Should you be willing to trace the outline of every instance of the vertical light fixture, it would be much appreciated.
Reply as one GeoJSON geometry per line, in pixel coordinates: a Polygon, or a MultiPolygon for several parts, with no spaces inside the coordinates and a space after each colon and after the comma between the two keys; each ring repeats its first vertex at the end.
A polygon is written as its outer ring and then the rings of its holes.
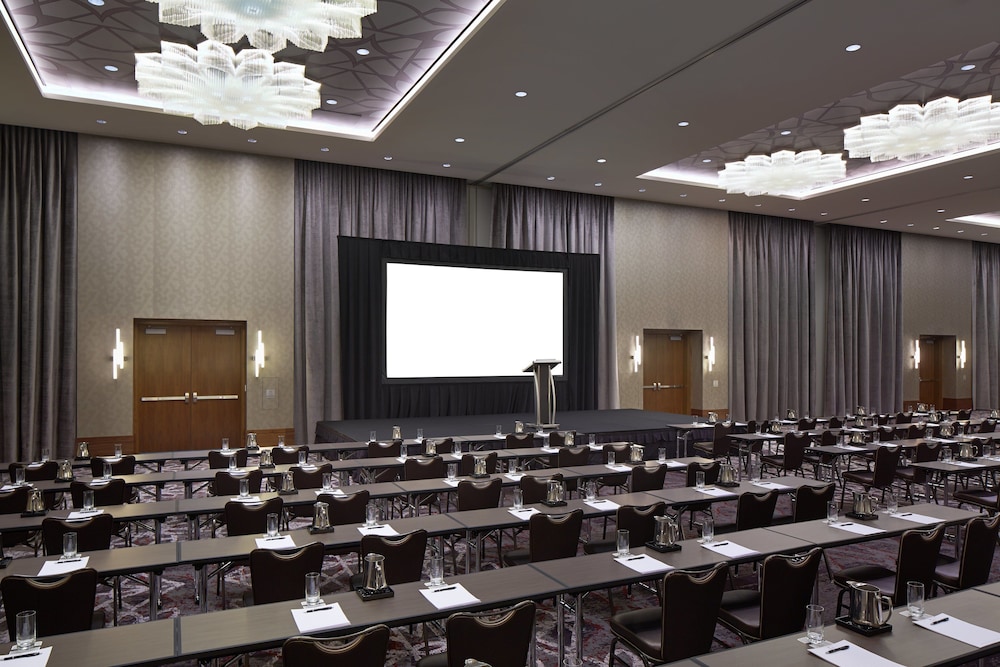
{"type": "Polygon", "coordinates": [[[959,341],[959,351],[957,356],[959,368],[963,369],[965,368],[967,359],[966,346],[964,339],[959,341]]]}
{"type": "Polygon", "coordinates": [[[258,329],[257,336],[257,345],[253,356],[255,377],[260,377],[260,369],[264,368],[265,364],[265,347],[262,338],[262,331],[258,329]]]}
{"type": "Polygon", "coordinates": [[[918,370],[920,363],[920,343],[919,339],[915,339],[914,344],[914,353],[913,357],[914,361],[914,368],[918,370]]]}
{"type": "Polygon", "coordinates": [[[639,334],[634,337],[634,342],[632,358],[633,366],[633,372],[637,373],[642,362],[642,357],[641,359],[642,352],[639,334]]]}
{"type": "Polygon", "coordinates": [[[124,349],[120,334],[120,328],[116,328],[115,333],[115,346],[112,351],[112,361],[113,379],[118,380],[118,371],[124,368],[124,349]]]}
{"type": "Polygon", "coordinates": [[[708,370],[712,371],[716,362],[716,350],[714,342],[714,337],[710,337],[708,352],[706,357],[708,361],[708,370]]]}

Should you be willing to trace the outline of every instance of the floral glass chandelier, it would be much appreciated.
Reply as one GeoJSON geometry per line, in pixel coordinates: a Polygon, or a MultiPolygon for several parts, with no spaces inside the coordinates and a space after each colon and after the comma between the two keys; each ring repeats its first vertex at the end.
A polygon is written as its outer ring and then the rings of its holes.
{"type": "Polygon", "coordinates": [[[361,19],[377,11],[376,0],[150,0],[159,4],[159,20],[164,23],[188,27],[200,25],[202,33],[210,40],[233,45],[246,35],[253,48],[274,52],[290,43],[307,50],[325,51],[328,38],[358,38],[362,36],[361,19]]]}
{"type": "Polygon", "coordinates": [[[215,41],[204,41],[195,49],[182,44],[161,42],[161,53],[136,54],[135,74],[140,95],[160,101],[165,112],[190,117],[205,125],[228,123],[240,129],[248,130],[258,126],[284,129],[289,119],[310,119],[312,111],[320,106],[320,84],[305,78],[304,66],[275,61],[269,50],[247,49],[235,54],[230,47],[215,41]]]}
{"type": "Polygon", "coordinates": [[[846,176],[846,163],[841,154],[824,154],[817,149],[798,153],[791,151],[780,151],[770,155],[750,155],[745,160],[726,164],[719,174],[719,183],[728,193],[737,194],[742,193],[748,196],[771,195],[798,196],[811,189],[828,184],[846,176]]]}
{"type": "Polygon", "coordinates": [[[923,106],[916,104],[904,104],[891,108],[888,113],[861,117],[860,124],[845,130],[845,148],[853,159],[868,157],[874,162],[896,159],[906,161],[954,153],[966,149],[987,144],[1000,138],[1000,103],[993,103],[990,95],[961,101],[952,97],[942,97],[923,106]]]}

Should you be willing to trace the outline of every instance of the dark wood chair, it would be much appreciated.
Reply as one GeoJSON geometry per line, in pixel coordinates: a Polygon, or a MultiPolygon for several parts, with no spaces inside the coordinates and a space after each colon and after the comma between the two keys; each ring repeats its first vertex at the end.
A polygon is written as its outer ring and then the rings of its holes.
{"type": "Polygon", "coordinates": [[[478,613],[460,612],[449,617],[445,625],[447,648],[446,652],[428,656],[418,661],[417,667],[463,667],[468,659],[478,660],[495,667],[523,667],[527,662],[534,636],[535,613],[536,609],[534,602],[524,600],[508,610],[492,610],[478,613]]]}
{"type": "Polygon", "coordinates": [[[486,469],[487,473],[492,474],[498,472],[497,468],[498,462],[498,454],[495,450],[487,453],[464,453],[458,463],[458,476],[470,476],[474,474],[475,462],[477,458],[486,458],[486,469]]]}
{"type": "Polygon", "coordinates": [[[85,568],[56,579],[9,576],[0,581],[0,590],[10,638],[16,635],[16,616],[20,611],[31,610],[36,611],[36,636],[41,637],[83,631],[103,627],[105,623],[103,613],[94,609],[98,574],[93,568],[85,568]]]}
{"type": "Polygon", "coordinates": [[[632,469],[629,485],[629,491],[634,493],[638,492],[662,490],[664,486],[666,474],[668,469],[666,465],[658,465],[654,467],[647,466],[636,466],[632,469]]]}
{"type": "Polygon", "coordinates": [[[136,460],[135,456],[129,455],[124,455],[118,458],[112,457],[96,457],[92,458],[90,464],[92,477],[96,479],[104,476],[104,467],[105,463],[110,464],[112,476],[132,475],[135,474],[136,466],[136,460]]]}
{"type": "Polygon", "coordinates": [[[874,456],[874,465],[872,470],[853,470],[845,471],[842,476],[841,497],[841,505],[843,506],[848,481],[861,485],[867,493],[872,488],[881,490],[883,499],[886,490],[890,488],[895,480],[896,472],[901,453],[901,446],[879,446],[874,456]]]}
{"type": "MultiPolygon", "coordinates": [[[[608,443],[602,446],[602,458],[601,463],[607,463],[608,454],[614,453],[615,463],[625,463],[629,462],[630,454],[630,448],[628,443],[608,443]]],[[[616,492],[624,492],[627,486],[630,474],[629,472],[605,474],[598,480],[601,487],[610,487],[616,492]]]]}
{"type": "MultiPolygon", "coordinates": [[[[923,485],[927,482],[928,470],[912,467],[908,465],[896,469],[894,477],[905,485],[905,498],[912,503],[913,499],[911,486],[915,484],[919,486],[923,485]]],[[[939,459],[942,443],[922,441],[918,443],[911,462],[917,463],[935,461],[939,459]]],[[[932,487],[932,494],[936,494],[932,487]]]]}
{"type": "Polygon", "coordinates": [[[740,494],[737,503],[737,510],[735,523],[729,524],[716,524],[715,529],[717,534],[736,531],[740,531],[771,526],[778,496],[777,491],[773,490],[763,493],[744,492],[740,494]]]}
{"type": "Polygon", "coordinates": [[[511,566],[576,556],[582,525],[583,511],[578,509],[562,515],[533,514],[529,519],[529,544],[527,548],[510,550],[503,554],[503,565],[511,566]]]}
{"type": "MultiPolygon", "coordinates": [[[[45,554],[51,556],[63,554],[63,537],[66,533],[73,532],[77,533],[77,550],[82,553],[111,549],[111,539],[115,532],[115,523],[110,514],[102,513],[83,521],[69,521],[52,517],[43,518],[41,536],[45,554]]],[[[118,625],[118,614],[122,604],[121,595],[120,576],[102,578],[101,583],[112,590],[113,625],[118,625]]],[[[132,580],[148,587],[148,582],[126,574],[132,580]]]]}
{"type": "Polygon", "coordinates": [[[285,667],[385,667],[390,631],[386,625],[374,625],[360,632],[332,639],[299,636],[291,637],[284,642],[282,649],[282,661],[285,667]]]}
{"type": "Polygon", "coordinates": [[[564,476],[560,473],[556,473],[548,477],[530,475],[526,475],[521,478],[518,483],[522,493],[522,498],[525,505],[540,503],[546,499],[547,495],[547,487],[550,480],[562,481],[564,476]]]}
{"type": "MultiPolygon", "coordinates": [[[[384,556],[385,573],[387,584],[391,586],[404,583],[419,581],[422,575],[427,545],[427,532],[423,529],[396,536],[385,536],[367,535],[362,537],[360,546],[362,561],[368,553],[377,553],[384,556]]],[[[350,582],[353,591],[363,585],[363,569],[359,574],[352,576],[350,582]]]]}
{"type": "Polygon", "coordinates": [[[209,469],[220,469],[229,467],[229,462],[231,457],[236,456],[236,467],[243,468],[247,466],[248,456],[248,450],[242,448],[228,450],[224,454],[222,450],[209,450],[208,455],[209,469]]]}
{"type": "MultiPolygon", "coordinates": [[[[29,486],[21,486],[9,491],[0,493],[0,514],[19,514],[26,511],[29,497],[29,486]]],[[[0,537],[0,556],[4,555],[3,549],[15,546],[22,545],[32,548],[37,556],[39,544],[38,531],[4,531],[0,537]]]]}
{"type": "Polygon", "coordinates": [[[709,458],[718,459],[724,458],[729,459],[731,455],[731,450],[732,444],[730,439],[733,429],[733,424],[724,422],[716,422],[713,428],[713,437],[711,441],[702,441],[694,443],[693,448],[696,454],[709,458]]]}
{"type": "Polygon", "coordinates": [[[825,519],[827,515],[827,506],[829,502],[834,500],[836,487],[833,482],[819,487],[807,486],[802,486],[795,493],[794,499],[792,521],[797,522],[825,519]]]}
{"type": "Polygon", "coordinates": [[[299,463],[299,452],[305,452],[307,462],[310,449],[307,444],[294,447],[275,447],[271,449],[272,461],[275,465],[295,465],[299,463]]]}
{"type": "MultiPolygon", "coordinates": [[[[404,464],[404,480],[444,479],[446,475],[446,465],[441,455],[428,458],[407,458],[404,464]]],[[[418,514],[421,507],[427,507],[430,513],[435,506],[441,511],[440,497],[438,493],[427,493],[425,494],[415,494],[411,497],[407,506],[414,515],[418,514]]]]}
{"type": "Polygon", "coordinates": [[[950,592],[982,585],[988,582],[997,546],[998,531],[1000,531],[1000,513],[992,517],[981,516],[970,519],[965,525],[960,545],[960,552],[957,557],[939,555],[934,574],[934,587],[950,592]]]}
{"type": "Polygon", "coordinates": [[[303,598],[305,575],[310,572],[321,572],[324,558],[324,545],[319,542],[314,542],[290,551],[278,551],[266,549],[254,549],[249,556],[251,583],[251,590],[244,597],[244,604],[263,604],[303,598]]]}
{"type": "MultiPolygon", "coordinates": [[[[367,446],[367,458],[388,458],[392,457],[397,458],[402,455],[403,440],[394,440],[384,444],[379,442],[369,442],[367,446]]],[[[395,481],[399,475],[399,469],[395,467],[388,467],[384,468],[375,468],[368,472],[366,481],[370,483],[387,482],[395,481]]]]}
{"type": "Polygon", "coordinates": [[[777,474],[797,473],[802,474],[806,451],[810,444],[811,440],[808,434],[804,433],[791,432],[784,435],[781,454],[761,456],[762,473],[769,468],[773,468],[777,474]]]}
{"type": "MultiPolygon", "coordinates": [[[[560,448],[557,457],[557,467],[563,468],[589,465],[591,452],[587,446],[579,447],[571,447],[565,446],[560,448]]],[[[566,482],[566,487],[567,493],[578,491],[578,479],[573,479],[566,482]]]]}
{"type": "MultiPolygon", "coordinates": [[[[456,506],[458,511],[466,511],[499,507],[502,490],[502,482],[499,477],[487,480],[463,480],[458,483],[456,506]]],[[[496,544],[498,563],[501,559],[502,547],[502,530],[495,530],[480,534],[476,534],[473,548],[479,549],[480,558],[484,550],[485,539],[492,538],[496,544]]],[[[453,571],[457,572],[456,547],[456,542],[453,538],[450,543],[453,571]]],[[[471,554],[467,551],[466,558],[472,558],[471,554]]]]}

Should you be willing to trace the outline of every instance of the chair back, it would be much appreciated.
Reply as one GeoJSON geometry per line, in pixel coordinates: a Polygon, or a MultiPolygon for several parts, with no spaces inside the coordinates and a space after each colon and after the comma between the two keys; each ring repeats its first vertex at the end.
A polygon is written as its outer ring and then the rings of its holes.
{"type": "Polygon", "coordinates": [[[877,438],[879,442],[890,442],[897,439],[897,432],[894,426],[887,425],[877,427],[877,438]]]}
{"type": "Polygon", "coordinates": [[[459,461],[458,472],[459,476],[469,476],[474,474],[475,462],[477,457],[486,457],[486,471],[490,474],[497,472],[498,453],[495,450],[488,453],[480,453],[476,454],[470,453],[463,454],[459,461]]]}
{"type": "Polygon", "coordinates": [[[547,496],[547,486],[549,480],[556,480],[560,481],[564,478],[561,473],[556,473],[548,477],[525,475],[519,480],[519,487],[522,491],[523,504],[532,504],[539,503],[545,500],[547,496]]]}
{"type": "Polygon", "coordinates": [[[602,450],[603,456],[601,461],[606,463],[607,459],[607,454],[612,451],[615,455],[615,463],[627,463],[630,459],[630,445],[627,443],[620,443],[616,444],[612,443],[603,444],[602,450]]]}
{"type": "Polygon", "coordinates": [[[533,446],[534,435],[530,433],[514,434],[516,433],[510,433],[505,436],[505,449],[528,448],[533,446]]]}
{"type": "Polygon", "coordinates": [[[895,416],[895,424],[908,424],[912,423],[912,414],[907,414],[903,412],[897,412],[895,416]]]}
{"type": "Polygon", "coordinates": [[[997,420],[993,419],[985,419],[980,425],[978,431],[980,433],[992,433],[996,431],[997,420]]]}
{"type": "Polygon", "coordinates": [[[959,569],[959,589],[965,589],[986,584],[990,576],[992,565],[996,550],[998,533],[1000,529],[1000,513],[991,517],[979,516],[970,519],[966,524],[961,549],[959,569]]]}
{"type": "Polygon", "coordinates": [[[832,430],[828,429],[821,432],[819,442],[820,446],[829,446],[837,444],[837,436],[832,430]]]}
{"type": "MultiPolygon", "coordinates": [[[[939,459],[942,443],[923,441],[918,443],[913,456],[912,462],[928,462],[935,461],[939,459]]],[[[912,468],[913,483],[922,484],[926,481],[927,475],[927,470],[920,468],[912,468]]]]}
{"type": "Polygon", "coordinates": [[[731,445],[730,436],[733,430],[733,423],[718,422],[714,425],[713,432],[713,439],[712,450],[714,458],[720,458],[729,456],[731,449],[731,445]]]}
{"type": "Polygon", "coordinates": [[[360,547],[362,561],[368,553],[383,554],[387,584],[392,585],[418,581],[421,579],[427,542],[427,531],[422,529],[398,536],[387,536],[367,535],[362,537],[360,547]]]}
{"type": "Polygon", "coordinates": [[[440,479],[446,476],[446,466],[441,456],[436,456],[424,459],[416,458],[407,458],[404,464],[404,480],[440,479]]]}
{"type": "Polygon", "coordinates": [[[709,652],[711,648],[724,587],[727,579],[728,567],[727,563],[719,563],[710,569],[698,571],[674,570],[667,573],[662,582],[661,654],[659,658],[666,663],[709,652]]]}
{"type": "Polygon", "coordinates": [[[333,639],[325,639],[302,636],[296,636],[285,640],[282,649],[282,662],[285,667],[385,667],[390,631],[388,627],[380,624],[369,627],[360,632],[333,639]]]}
{"type": "Polygon", "coordinates": [[[0,589],[10,638],[16,636],[16,614],[26,610],[36,610],[36,636],[41,637],[88,630],[92,627],[95,605],[95,598],[98,579],[97,571],[91,568],[84,568],[52,581],[20,576],[7,576],[0,583],[0,589]]]}
{"type": "Polygon", "coordinates": [[[817,547],[806,553],[794,555],[772,555],[765,558],[762,568],[760,588],[760,638],[765,639],[801,631],[804,625],[807,605],[811,598],[823,550],[817,547]]]}
{"type": "Polygon", "coordinates": [[[955,419],[960,421],[967,420],[971,419],[971,409],[961,409],[957,411],[955,419]]]}
{"type": "Polygon", "coordinates": [[[655,534],[655,522],[654,517],[663,515],[665,503],[660,502],[647,507],[625,506],[619,507],[616,512],[616,528],[629,530],[630,547],[642,546],[647,542],[653,541],[655,534]]]}
{"type": "Polygon", "coordinates": [[[294,600],[303,598],[305,575],[310,572],[321,572],[324,555],[324,545],[319,542],[314,542],[290,552],[280,552],[268,549],[255,549],[251,551],[249,560],[254,604],[258,605],[288,600],[294,600]]]}
{"type": "Polygon", "coordinates": [[[688,465],[686,473],[686,486],[691,487],[695,486],[696,482],[696,472],[705,472],[705,484],[714,484],[718,479],[721,465],[719,461],[713,461],[708,463],[691,462],[688,465]]]}
{"type": "Polygon", "coordinates": [[[827,515],[827,504],[834,499],[836,488],[835,482],[816,487],[808,486],[802,486],[796,492],[793,513],[793,522],[800,522],[821,519],[825,519],[827,515]]]}
{"type": "Polygon", "coordinates": [[[492,611],[477,613],[459,612],[449,617],[446,623],[447,645],[447,667],[463,667],[467,659],[477,660],[495,667],[523,667],[527,662],[530,645],[534,639],[535,602],[523,601],[510,609],[499,613],[492,611]]]}
{"type": "Polygon", "coordinates": [[[272,462],[276,465],[291,465],[298,464],[300,451],[304,451],[308,458],[309,448],[307,445],[299,445],[301,446],[287,448],[275,446],[271,450],[272,462]]]}
{"type": "Polygon", "coordinates": [[[77,532],[77,545],[78,551],[83,552],[106,550],[110,548],[114,525],[114,520],[110,514],[103,513],[95,515],[84,521],[76,521],[72,522],[52,517],[45,518],[42,522],[42,541],[45,554],[50,556],[63,554],[63,534],[70,532],[77,532]]]}
{"type": "Polygon", "coordinates": [[[880,446],[876,452],[874,458],[874,468],[872,480],[872,487],[880,489],[886,489],[892,484],[895,479],[895,475],[901,454],[901,447],[897,446],[880,446]]]}
{"type": "Polygon", "coordinates": [[[0,493],[0,514],[5,514],[20,513],[26,511],[29,494],[29,486],[21,486],[7,492],[0,493]]]}
{"type": "Polygon", "coordinates": [[[70,486],[70,493],[74,508],[79,508],[83,507],[83,492],[88,489],[93,490],[95,506],[101,506],[118,505],[126,503],[130,497],[128,488],[124,480],[119,478],[113,478],[105,484],[96,484],[80,481],[71,481],[70,486]]]}
{"type": "Polygon", "coordinates": [[[54,481],[58,473],[58,462],[54,460],[50,460],[42,463],[33,463],[29,464],[21,463],[12,463],[8,465],[9,478],[13,481],[15,474],[15,468],[24,468],[24,480],[28,482],[35,481],[54,481]]]}
{"type": "Polygon", "coordinates": [[[925,423],[924,425],[918,424],[911,424],[908,428],[906,437],[909,439],[923,438],[926,434],[927,428],[925,423]]]}
{"type": "Polygon", "coordinates": [[[893,595],[894,604],[903,604],[906,600],[906,586],[908,581],[918,581],[924,583],[925,591],[931,591],[938,557],[946,526],[942,524],[930,530],[911,530],[904,532],[900,540],[897,561],[897,570],[893,595]]]}
{"type": "Polygon", "coordinates": [[[630,491],[635,492],[662,490],[664,486],[667,466],[663,465],[659,465],[655,467],[641,466],[635,466],[631,472],[630,491]]]}
{"type": "Polygon", "coordinates": [[[370,499],[370,492],[366,490],[361,490],[356,492],[342,496],[337,496],[330,494],[320,494],[317,499],[318,502],[326,502],[329,506],[329,514],[330,522],[333,526],[359,523],[363,523],[366,519],[366,507],[370,499]]]}
{"type": "Polygon", "coordinates": [[[401,456],[403,440],[394,440],[387,443],[373,442],[369,442],[367,446],[367,454],[368,458],[374,458],[397,457],[401,456]]]}
{"type": "Polygon", "coordinates": [[[796,433],[788,432],[784,437],[782,467],[784,471],[793,470],[801,470],[804,461],[805,451],[811,441],[809,435],[805,433],[796,433]]]}
{"type": "Polygon", "coordinates": [[[834,416],[829,419],[828,425],[828,429],[839,429],[843,427],[843,421],[838,417],[834,416]]]}
{"type": "Polygon", "coordinates": [[[208,455],[209,469],[220,469],[229,467],[229,461],[232,456],[236,456],[237,467],[243,468],[247,466],[248,456],[248,451],[244,448],[231,450],[232,454],[224,454],[219,450],[209,450],[208,455]]]}
{"type": "Polygon", "coordinates": [[[282,514],[283,500],[280,496],[258,504],[249,504],[236,501],[230,501],[226,503],[224,511],[228,536],[262,534],[266,532],[266,516],[270,513],[282,514]]]}
{"type": "Polygon", "coordinates": [[[232,475],[226,470],[220,470],[216,472],[211,488],[213,495],[219,497],[234,496],[239,495],[240,479],[248,479],[248,491],[252,494],[257,494],[261,492],[263,477],[263,472],[259,469],[248,471],[242,471],[237,475],[232,475]]]}
{"type": "Polygon", "coordinates": [[[502,482],[500,478],[479,481],[467,480],[460,481],[457,488],[457,509],[461,511],[494,508],[499,506],[502,488],[502,482]]]}
{"type": "Polygon", "coordinates": [[[879,414],[875,416],[875,423],[880,426],[889,424],[890,416],[889,414],[879,414]]]}
{"type": "Polygon", "coordinates": [[[740,531],[771,526],[778,496],[777,491],[773,490],[762,494],[747,492],[740,494],[737,507],[736,530],[740,531]]]}
{"type": "Polygon", "coordinates": [[[566,514],[560,515],[532,514],[529,520],[529,553],[531,562],[538,562],[576,556],[578,543],[582,526],[583,511],[578,509],[566,514]]]}
{"type": "Polygon", "coordinates": [[[132,455],[124,455],[119,458],[107,457],[98,457],[92,458],[90,464],[92,477],[96,479],[102,477],[104,473],[104,463],[110,463],[112,475],[118,476],[135,474],[136,464],[136,458],[132,455]]]}
{"type": "Polygon", "coordinates": [[[561,447],[566,446],[567,436],[568,432],[573,434],[574,445],[576,442],[576,431],[553,431],[548,434],[548,446],[553,447],[561,447]]]}
{"type": "Polygon", "coordinates": [[[816,428],[817,420],[813,419],[800,418],[797,423],[796,428],[800,431],[808,431],[812,430],[816,428]]]}
{"type": "Polygon", "coordinates": [[[311,489],[322,488],[323,475],[326,473],[333,473],[333,466],[329,463],[316,466],[314,470],[305,470],[297,465],[293,465],[290,469],[293,476],[293,481],[296,489],[311,489]]]}
{"type": "Polygon", "coordinates": [[[589,464],[590,460],[590,449],[586,446],[580,447],[564,447],[560,449],[557,455],[557,463],[558,467],[563,468],[573,466],[584,466],[589,464]]]}

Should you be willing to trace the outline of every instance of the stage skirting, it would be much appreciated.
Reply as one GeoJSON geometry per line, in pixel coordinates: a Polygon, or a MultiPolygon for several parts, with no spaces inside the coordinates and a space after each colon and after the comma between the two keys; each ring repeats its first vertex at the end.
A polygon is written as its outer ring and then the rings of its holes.
{"type": "MultiPolygon", "coordinates": [[[[516,413],[511,414],[479,415],[394,419],[372,419],[317,422],[314,442],[367,442],[372,430],[380,441],[390,439],[393,425],[400,426],[403,438],[415,438],[419,427],[425,437],[432,438],[454,436],[482,436],[487,443],[500,425],[504,433],[513,432],[516,420],[529,424],[535,420],[534,413],[516,413]]],[[[676,433],[665,425],[669,423],[685,423],[691,421],[691,416],[631,409],[616,410],[570,411],[555,414],[560,430],[575,430],[584,443],[588,434],[594,434],[598,442],[615,442],[626,441],[649,446],[666,446],[674,444],[676,433]]]]}

